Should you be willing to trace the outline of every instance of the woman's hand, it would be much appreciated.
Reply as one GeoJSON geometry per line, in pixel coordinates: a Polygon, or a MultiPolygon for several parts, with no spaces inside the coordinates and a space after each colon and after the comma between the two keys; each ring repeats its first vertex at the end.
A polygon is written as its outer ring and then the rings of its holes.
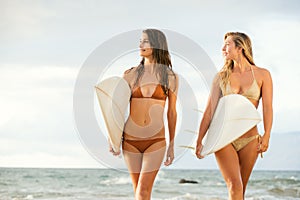
{"type": "Polygon", "coordinates": [[[164,163],[165,166],[167,166],[171,165],[174,159],[174,147],[173,145],[169,145],[167,152],[166,159],[166,161],[164,163]]]}
{"type": "Polygon", "coordinates": [[[197,147],[196,145],[195,153],[197,158],[200,159],[201,159],[205,157],[201,155],[201,152],[203,147],[202,142],[197,142],[197,147]]]}
{"type": "Polygon", "coordinates": [[[268,149],[270,136],[266,134],[264,134],[260,139],[257,149],[259,153],[262,153],[267,151],[268,149]]]}
{"type": "Polygon", "coordinates": [[[115,156],[121,155],[119,154],[122,152],[118,151],[120,152],[115,152],[112,147],[111,143],[109,141],[109,152],[110,152],[115,156]]]}

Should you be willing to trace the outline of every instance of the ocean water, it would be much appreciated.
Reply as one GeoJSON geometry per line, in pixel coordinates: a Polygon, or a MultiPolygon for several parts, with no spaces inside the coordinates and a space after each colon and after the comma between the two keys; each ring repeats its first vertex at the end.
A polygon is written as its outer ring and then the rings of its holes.
{"type": "MultiPolygon", "coordinates": [[[[0,168],[0,200],[31,200],[35,199],[52,200],[133,200],[133,193],[129,174],[121,171],[109,169],[46,169],[12,168],[0,168]]],[[[225,184],[221,175],[218,170],[170,170],[163,169],[159,173],[153,189],[152,200],[223,200],[227,199],[227,192],[225,184]],[[179,179],[196,180],[199,184],[180,184],[179,179]]],[[[246,200],[276,200],[280,199],[289,200],[300,199],[300,171],[254,171],[249,182],[246,195],[246,200]]]]}

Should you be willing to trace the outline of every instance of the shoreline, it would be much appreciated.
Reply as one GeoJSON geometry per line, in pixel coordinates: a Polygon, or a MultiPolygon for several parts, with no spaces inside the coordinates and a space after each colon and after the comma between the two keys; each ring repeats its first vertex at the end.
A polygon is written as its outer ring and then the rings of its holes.
{"type": "MultiPolygon", "coordinates": [[[[4,167],[0,166],[0,170],[3,169],[39,169],[58,170],[111,170],[116,171],[123,172],[127,170],[126,168],[114,169],[116,168],[88,168],[70,167],[4,167]]],[[[160,169],[160,171],[192,171],[190,170],[197,171],[219,171],[219,169],[196,169],[192,168],[190,169],[186,168],[180,169],[181,168],[176,169],[172,168],[162,168],[164,169],[160,169]]],[[[275,170],[269,169],[271,170],[265,169],[254,169],[253,172],[300,172],[300,169],[296,170],[297,169],[283,169],[275,170]]]]}

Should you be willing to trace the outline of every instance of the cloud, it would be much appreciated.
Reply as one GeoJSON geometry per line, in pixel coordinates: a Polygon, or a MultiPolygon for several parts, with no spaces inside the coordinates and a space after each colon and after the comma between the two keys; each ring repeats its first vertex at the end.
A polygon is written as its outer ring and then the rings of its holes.
{"type": "Polygon", "coordinates": [[[41,36],[43,32],[43,23],[47,22],[47,19],[51,18],[55,16],[55,12],[50,10],[44,5],[40,2],[28,3],[12,0],[14,1],[5,1],[1,2],[0,14],[2,30],[0,34],[1,36],[1,41],[12,42],[14,43],[24,39],[32,38],[37,36],[41,36]],[[16,37],[20,40],[15,41],[16,37]]]}
{"type": "Polygon", "coordinates": [[[25,66],[2,65],[0,68],[1,69],[0,86],[2,92],[1,95],[1,108],[3,109],[0,116],[1,119],[5,119],[1,127],[1,136],[4,137],[37,138],[41,139],[47,136],[50,137],[60,133],[60,137],[65,138],[65,136],[74,132],[72,118],[72,94],[74,82],[74,77],[76,76],[77,70],[67,67],[59,66],[42,66],[36,67],[23,65],[25,66]]]}
{"type": "Polygon", "coordinates": [[[39,167],[62,168],[70,167],[81,168],[98,168],[103,166],[91,158],[78,142],[71,144],[60,143],[42,142],[18,140],[13,140],[1,139],[0,144],[0,159],[1,167],[39,167]]]}

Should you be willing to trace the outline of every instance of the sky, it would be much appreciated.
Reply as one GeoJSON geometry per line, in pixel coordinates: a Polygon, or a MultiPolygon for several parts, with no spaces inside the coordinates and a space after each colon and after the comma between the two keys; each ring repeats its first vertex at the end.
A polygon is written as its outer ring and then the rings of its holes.
{"type": "MultiPolygon", "coordinates": [[[[92,156],[83,144],[74,119],[73,100],[74,89],[77,77],[85,62],[96,48],[112,38],[128,31],[152,28],[172,31],[185,36],[203,48],[218,70],[222,65],[221,48],[224,34],[229,31],[239,31],[247,33],[252,40],[254,56],[254,60],[257,66],[266,68],[271,72],[274,88],[274,119],[270,147],[264,158],[258,160],[255,169],[272,170],[300,170],[299,152],[300,130],[299,126],[300,112],[299,95],[300,75],[298,48],[300,44],[300,3],[296,0],[287,1],[275,0],[243,2],[235,0],[223,1],[156,1],[147,2],[136,1],[29,1],[0,1],[0,7],[0,161],[0,167],[51,167],[98,168],[105,167],[92,156]]],[[[217,169],[213,155],[199,161],[189,151],[178,158],[171,168],[217,169]]],[[[125,69],[136,65],[141,58],[133,52],[114,61],[113,65],[120,65],[125,69]]],[[[185,63],[176,56],[172,55],[175,71],[181,74],[189,74],[188,68],[180,67],[178,63],[185,63]]],[[[205,106],[205,101],[201,101],[201,107],[205,106]]],[[[138,45],[138,36],[135,43],[138,45]]],[[[188,75],[183,76],[188,80],[188,75]]]]}

